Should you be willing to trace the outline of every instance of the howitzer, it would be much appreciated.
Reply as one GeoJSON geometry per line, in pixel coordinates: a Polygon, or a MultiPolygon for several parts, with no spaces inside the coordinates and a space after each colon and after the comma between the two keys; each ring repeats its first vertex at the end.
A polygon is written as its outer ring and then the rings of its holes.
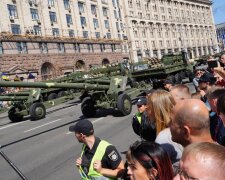
{"type": "MultiPolygon", "coordinates": [[[[45,117],[46,113],[45,104],[52,102],[46,101],[42,102],[41,97],[41,92],[40,88],[60,88],[71,89],[90,90],[87,94],[82,101],[81,108],[82,113],[87,117],[91,117],[94,116],[97,110],[100,109],[112,108],[117,110],[123,115],[129,115],[132,109],[132,104],[131,99],[139,95],[151,86],[140,82],[140,86],[136,86],[136,88],[131,88],[127,86],[128,82],[128,77],[124,76],[115,76],[111,77],[110,81],[105,80],[103,81],[100,80],[87,83],[70,83],[36,82],[33,83],[29,82],[8,82],[4,81],[0,82],[0,87],[23,87],[38,88],[36,89],[32,89],[26,101],[16,102],[10,109],[8,113],[9,119],[12,121],[21,121],[25,115],[31,115],[31,119],[41,119],[45,117]],[[98,82],[102,84],[98,84],[98,82]]],[[[15,97],[19,99],[19,96],[15,97]]]]}

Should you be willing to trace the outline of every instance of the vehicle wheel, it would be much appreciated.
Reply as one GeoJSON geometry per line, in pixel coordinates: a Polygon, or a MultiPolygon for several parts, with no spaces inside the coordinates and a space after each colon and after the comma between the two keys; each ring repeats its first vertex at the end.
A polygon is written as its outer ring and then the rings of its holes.
{"type": "Polygon", "coordinates": [[[55,93],[50,93],[48,96],[48,100],[52,100],[57,98],[57,94],[55,93]]]}
{"type": "Polygon", "coordinates": [[[65,91],[60,91],[57,96],[58,98],[61,97],[68,95],[67,94],[67,92],[65,91]]]}
{"type": "Polygon", "coordinates": [[[85,97],[82,102],[81,106],[81,110],[84,116],[88,117],[92,117],[96,114],[96,110],[94,106],[94,102],[92,101],[91,97],[85,97]]]}
{"type": "Polygon", "coordinates": [[[124,94],[120,94],[118,97],[117,102],[117,107],[121,114],[125,116],[130,114],[132,109],[132,103],[131,99],[128,95],[123,93],[124,94]]]}
{"type": "Polygon", "coordinates": [[[46,110],[45,106],[41,103],[40,102],[36,102],[34,103],[30,106],[30,110],[29,112],[32,120],[38,120],[44,118],[46,114],[46,110]]]}
{"type": "Polygon", "coordinates": [[[186,76],[184,71],[183,71],[179,73],[181,78],[181,79],[185,79],[186,76]]]}
{"type": "Polygon", "coordinates": [[[23,115],[20,115],[16,114],[16,106],[15,108],[14,106],[10,108],[8,112],[8,116],[11,121],[14,122],[19,122],[23,120],[23,115]]]}

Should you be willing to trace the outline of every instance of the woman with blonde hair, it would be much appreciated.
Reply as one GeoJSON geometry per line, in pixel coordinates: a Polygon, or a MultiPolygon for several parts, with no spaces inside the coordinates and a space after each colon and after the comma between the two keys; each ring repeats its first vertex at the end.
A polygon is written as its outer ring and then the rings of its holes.
{"type": "Polygon", "coordinates": [[[148,101],[147,106],[147,111],[150,122],[151,121],[155,122],[156,128],[156,134],[158,135],[160,131],[161,131],[166,128],[167,128],[170,121],[170,112],[171,112],[174,105],[175,105],[175,101],[173,97],[168,91],[162,90],[157,90],[147,96],[148,101]]]}

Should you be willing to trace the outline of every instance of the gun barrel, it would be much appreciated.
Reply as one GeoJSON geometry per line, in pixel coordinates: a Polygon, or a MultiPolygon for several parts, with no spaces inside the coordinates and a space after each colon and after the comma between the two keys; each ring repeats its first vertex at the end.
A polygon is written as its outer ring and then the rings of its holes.
{"type": "Polygon", "coordinates": [[[73,89],[77,89],[94,90],[107,90],[109,89],[109,85],[89,84],[91,83],[63,83],[45,82],[14,82],[0,81],[0,87],[19,87],[36,88],[56,88],[73,89]]]}
{"type": "Polygon", "coordinates": [[[29,99],[28,98],[28,96],[0,96],[0,100],[3,101],[21,101],[29,99]]]}

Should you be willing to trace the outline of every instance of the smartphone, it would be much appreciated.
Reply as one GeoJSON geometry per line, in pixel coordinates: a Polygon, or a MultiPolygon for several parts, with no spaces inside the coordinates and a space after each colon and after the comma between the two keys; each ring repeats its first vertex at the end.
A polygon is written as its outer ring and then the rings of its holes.
{"type": "Polygon", "coordinates": [[[207,61],[208,66],[209,68],[213,68],[218,67],[218,61],[216,60],[210,60],[212,61],[207,61]]]}

